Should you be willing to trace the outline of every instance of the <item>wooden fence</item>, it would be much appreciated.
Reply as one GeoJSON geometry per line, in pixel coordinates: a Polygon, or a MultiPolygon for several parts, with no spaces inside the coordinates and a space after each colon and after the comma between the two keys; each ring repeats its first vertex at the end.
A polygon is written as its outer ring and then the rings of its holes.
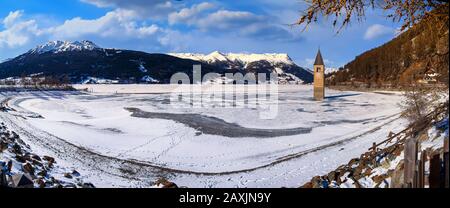
{"type": "Polygon", "coordinates": [[[402,131],[395,134],[391,132],[387,139],[377,144],[375,142],[369,150],[373,151],[376,156],[378,153],[378,147],[384,144],[389,144],[391,143],[404,145],[404,183],[403,187],[408,188],[424,188],[428,183],[430,188],[449,188],[449,182],[448,139],[447,137],[444,141],[442,152],[436,152],[420,151],[420,138],[423,136],[427,136],[425,130],[435,122],[439,116],[446,112],[448,116],[448,102],[446,102],[427,115],[421,120],[410,125],[402,131]],[[429,174],[426,178],[426,164],[429,160],[429,174]]]}

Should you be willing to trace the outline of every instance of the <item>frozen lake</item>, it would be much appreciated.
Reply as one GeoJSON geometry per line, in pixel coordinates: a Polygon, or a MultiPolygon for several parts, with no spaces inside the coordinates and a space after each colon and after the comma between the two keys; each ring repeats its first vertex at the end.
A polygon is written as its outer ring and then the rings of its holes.
{"type": "MultiPolygon", "coordinates": [[[[402,98],[398,93],[356,92],[347,92],[327,90],[327,98],[320,102],[312,100],[312,85],[279,86],[276,117],[262,120],[259,106],[226,108],[214,103],[202,108],[185,107],[189,102],[172,103],[170,97],[173,86],[123,85],[75,86],[80,89],[88,89],[89,93],[45,92],[3,93],[2,98],[11,98],[8,104],[17,111],[2,117],[21,130],[34,146],[41,151],[57,152],[68,165],[77,164],[86,177],[101,186],[144,186],[160,176],[166,177],[181,186],[198,187],[298,187],[315,175],[326,173],[331,170],[366,151],[372,143],[384,140],[390,131],[397,131],[403,128],[407,122],[399,118],[400,109],[398,105],[402,98]],[[87,152],[93,156],[80,155],[87,152]]],[[[252,98],[246,98],[246,102],[252,102],[252,98]]]]}

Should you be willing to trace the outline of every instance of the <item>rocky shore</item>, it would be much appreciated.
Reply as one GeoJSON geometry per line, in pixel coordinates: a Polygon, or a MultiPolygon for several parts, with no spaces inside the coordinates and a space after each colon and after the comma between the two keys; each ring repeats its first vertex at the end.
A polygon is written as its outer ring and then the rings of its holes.
{"type": "Polygon", "coordinates": [[[46,155],[39,155],[34,153],[28,144],[23,141],[18,134],[13,131],[8,130],[7,126],[3,122],[0,125],[0,187],[5,188],[87,188],[96,188],[92,183],[84,182],[81,177],[81,175],[76,169],[68,170],[57,167],[57,161],[53,157],[46,155]]]}
{"type": "Polygon", "coordinates": [[[310,182],[308,182],[301,187],[304,188],[389,188],[394,184],[398,184],[398,179],[402,172],[403,168],[403,161],[400,160],[403,150],[403,145],[397,144],[380,150],[376,153],[372,151],[367,152],[363,154],[358,158],[354,158],[349,161],[348,164],[343,165],[325,175],[313,177],[310,182]]]}
{"type": "MultiPolygon", "coordinates": [[[[324,175],[319,175],[314,177],[300,188],[402,188],[406,187],[405,180],[405,140],[412,137],[411,136],[400,134],[398,136],[389,136],[385,144],[379,146],[375,146],[358,158],[353,158],[346,164],[340,166],[336,169],[324,175]]],[[[412,134],[416,137],[419,144],[417,148],[421,153],[423,158],[429,158],[433,155],[442,154],[446,144],[448,145],[449,134],[448,115],[443,118],[432,122],[422,130],[412,134]]],[[[426,177],[430,174],[428,167],[424,165],[426,177]]],[[[414,128],[408,132],[414,132],[414,128]]]]}

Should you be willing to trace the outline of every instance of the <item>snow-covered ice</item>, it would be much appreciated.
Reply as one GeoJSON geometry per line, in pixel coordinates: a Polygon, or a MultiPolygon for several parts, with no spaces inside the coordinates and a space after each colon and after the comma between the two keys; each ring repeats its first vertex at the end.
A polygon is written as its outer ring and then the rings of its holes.
{"type": "MultiPolygon", "coordinates": [[[[80,172],[97,186],[142,186],[156,180],[157,171],[169,172],[165,177],[181,186],[198,187],[296,187],[301,185],[313,176],[329,172],[350,159],[366,151],[372,143],[384,140],[390,131],[398,131],[406,125],[406,121],[399,118],[400,109],[398,104],[402,97],[398,94],[391,94],[371,92],[356,92],[327,90],[327,98],[322,102],[311,100],[312,86],[302,85],[280,86],[278,98],[278,115],[271,120],[259,119],[259,108],[222,108],[216,105],[211,105],[207,108],[177,108],[169,103],[171,86],[157,85],[83,85],[75,87],[82,89],[88,88],[90,93],[44,92],[2,93],[1,98],[10,97],[9,105],[23,115],[38,114],[44,118],[26,117],[26,120],[17,116],[7,115],[11,123],[20,123],[24,132],[29,131],[36,135],[45,135],[60,139],[97,155],[132,163],[150,165],[155,173],[145,177],[130,177],[123,170],[121,175],[114,171],[93,169],[86,165],[80,172]],[[243,130],[260,130],[281,131],[298,128],[310,130],[298,134],[263,138],[253,137],[230,137],[225,135],[204,133],[201,128],[193,128],[185,122],[195,122],[195,120],[177,119],[181,115],[185,118],[196,114],[196,118],[217,119],[224,124],[207,128],[225,128],[230,125],[243,130]],[[164,117],[134,117],[127,108],[134,108],[149,113],[164,113],[164,117]],[[103,175],[111,180],[101,179],[103,175]]],[[[64,157],[64,161],[71,164],[71,157],[64,157]]],[[[42,144],[39,148],[46,149],[42,144]]]]}

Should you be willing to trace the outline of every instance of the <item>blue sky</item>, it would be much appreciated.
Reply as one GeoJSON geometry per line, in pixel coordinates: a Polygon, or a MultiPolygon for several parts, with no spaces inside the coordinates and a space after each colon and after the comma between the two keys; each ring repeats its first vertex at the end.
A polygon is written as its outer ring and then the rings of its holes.
{"type": "Polygon", "coordinates": [[[382,11],[369,11],[364,22],[355,22],[337,35],[329,20],[322,20],[318,23],[310,26],[307,31],[301,32],[302,27],[292,27],[288,25],[295,22],[301,10],[305,8],[305,3],[298,0],[256,0],[252,1],[232,0],[222,1],[186,0],[27,0],[0,0],[0,60],[15,57],[42,43],[53,40],[91,40],[101,47],[139,50],[154,53],[181,52],[209,53],[216,50],[224,52],[273,53],[287,53],[298,65],[310,67],[319,45],[324,57],[327,67],[339,67],[350,61],[357,55],[365,51],[383,44],[393,38],[400,23],[391,22],[382,11]]]}

